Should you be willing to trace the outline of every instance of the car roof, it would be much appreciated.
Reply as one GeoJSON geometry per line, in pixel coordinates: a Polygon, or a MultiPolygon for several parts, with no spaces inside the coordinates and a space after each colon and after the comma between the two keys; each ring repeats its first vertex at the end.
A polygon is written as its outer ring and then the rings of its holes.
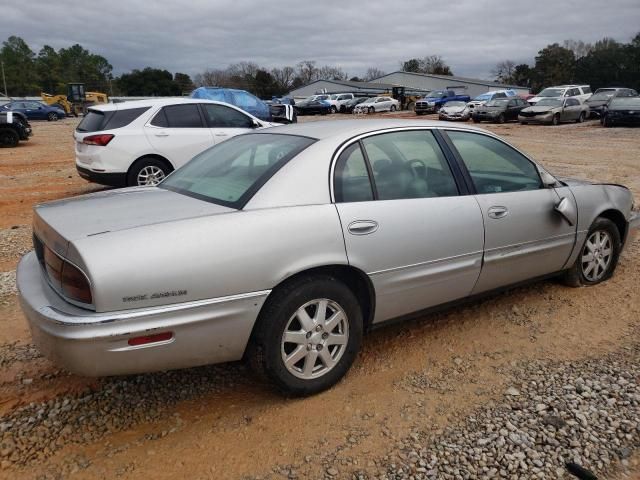
{"type": "Polygon", "coordinates": [[[94,105],[89,108],[93,110],[106,111],[124,109],[168,105],[199,103],[205,103],[230,105],[224,102],[195,98],[173,97],[162,98],[139,100],[135,100],[122,102],[94,105]]]}
{"type": "Polygon", "coordinates": [[[477,127],[461,125],[453,126],[447,122],[421,120],[387,119],[364,119],[362,120],[338,120],[316,121],[284,125],[262,130],[255,133],[274,133],[304,136],[321,140],[333,138],[349,138],[368,133],[383,130],[407,127],[439,128],[460,129],[491,134],[491,132],[477,127]]]}

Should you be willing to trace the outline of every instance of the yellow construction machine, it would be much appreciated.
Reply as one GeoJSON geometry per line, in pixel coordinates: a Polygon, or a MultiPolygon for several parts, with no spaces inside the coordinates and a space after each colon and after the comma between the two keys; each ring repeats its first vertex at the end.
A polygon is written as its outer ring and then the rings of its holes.
{"type": "Polygon", "coordinates": [[[79,112],[85,113],[86,107],[96,104],[108,103],[109,99],[107,94],[100,92],[90,92],[84,90],[84,84],[80,83],[70,83],[68,86],[68,95],[53,95],[42,92],[41,97],[44,102],[50,105],[59,105],[65,112],[68,116],[72,115],[77,117],[79,112]]]}

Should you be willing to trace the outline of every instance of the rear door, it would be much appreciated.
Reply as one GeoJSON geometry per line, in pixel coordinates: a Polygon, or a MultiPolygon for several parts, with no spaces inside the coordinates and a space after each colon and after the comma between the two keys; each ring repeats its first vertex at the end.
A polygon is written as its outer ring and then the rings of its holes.
{"type": "Polygon", "coordinates": [[[559,271],[563,268],[570,255],[575,241],[576,227],[571,225],[555,210],[555,206],[564,195],[575,206],[575,202],[567,187],[556,189],[543,187],[537,168],[530,160],[502,141],[484,134],[458,131],[447,131],[448,138],[467,171],[476,191],[475,197],[482,211],[485,229],[484,257],[482,271],[473,292],[474,294],[559,271]]]}
{"type": "Polygon", "coordinates": [[[216,104],[201,104],[206,123],[213,137],[214,144],[217,144],[231,137],[254,130],[257,125],[251,117],[240,111],[224,105],[216,104]]]}
{"type": "Polygon", "coordinates": [[[349,263],[363,271],[371,278],[376,292],[376,312],[374,322],[379,322],[463,297],[471,292],[480,272],[484,236],[481,212],[473,196],[465,195],[439,145],[435,135],[429,130],[412,129],[368,136],[347,146],[339,156],[334,169],[334,195],[343,230],[349,263]]]}
{"type": "Polygon", "coordinates": [[[159,110],[145,127],[145,134],[153,147],[173,164],[175,168],[179,168],[196,155],[214,144],[213,136],[209,128],[207,127],[196,103],[168,105],[159,110]]]}
{"type": "Polygon", "coordinates": [[[565,98],[565,103],[562,114],[562,121],[570,121],[577,120],[579,116],[582,111],[581,102],[576,98],[565,98]]]}

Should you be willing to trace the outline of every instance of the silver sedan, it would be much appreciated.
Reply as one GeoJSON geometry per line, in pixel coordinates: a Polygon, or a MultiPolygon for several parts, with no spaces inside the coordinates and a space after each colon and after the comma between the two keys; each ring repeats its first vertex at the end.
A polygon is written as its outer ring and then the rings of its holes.
{"type": "Polygon", "coordinates": [[[97,193],[36,206],[33,225],[35,249],[19,263],[17,281],[22,303],[34,340],[45,355],[72,371],[86,375],[127,374],[246,359],[288,393],[302,395],[321,391],[336,383],[354,362],[365,332],[383,323],[528,280],[559,274],[572,286],[592,286],[613,275],[621,251],[640,224],[640,215],[632,209],[632,194],[623,186],[557,178],[497,136],[480,129],[437,122],[373,121],[312,122],[274,128],[238,136],[203,152],[156,187],[138,187],[97,193]]]}

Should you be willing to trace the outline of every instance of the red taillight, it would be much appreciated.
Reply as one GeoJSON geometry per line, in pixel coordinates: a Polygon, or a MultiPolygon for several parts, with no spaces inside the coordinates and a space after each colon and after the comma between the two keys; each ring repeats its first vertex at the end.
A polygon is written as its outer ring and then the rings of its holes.
{"type": "Polygon", "coordinates": [[[78,269],[58,256],[50,249],[44,245],[44,265],[48,276],[51,283],[55,289],[59,289],[63,295],[72,300],[87,304],[92,304],[92,295],[89,282],[85,275],[78,269]]]}
{"type": "Polygon", "coordinates": [[[90,145],[105,146],[114,138],[114,134],[99,134],[95,135],[91,135],[83,138],[82,143],[90,145]]]}
{"type": "Polygon", "coordinates": [[[173,337],[173,332],[165,332],[146,336],[135,337],[128,340],[128,345],[132,346],[136,346],[167,341],[173,337]]]}

